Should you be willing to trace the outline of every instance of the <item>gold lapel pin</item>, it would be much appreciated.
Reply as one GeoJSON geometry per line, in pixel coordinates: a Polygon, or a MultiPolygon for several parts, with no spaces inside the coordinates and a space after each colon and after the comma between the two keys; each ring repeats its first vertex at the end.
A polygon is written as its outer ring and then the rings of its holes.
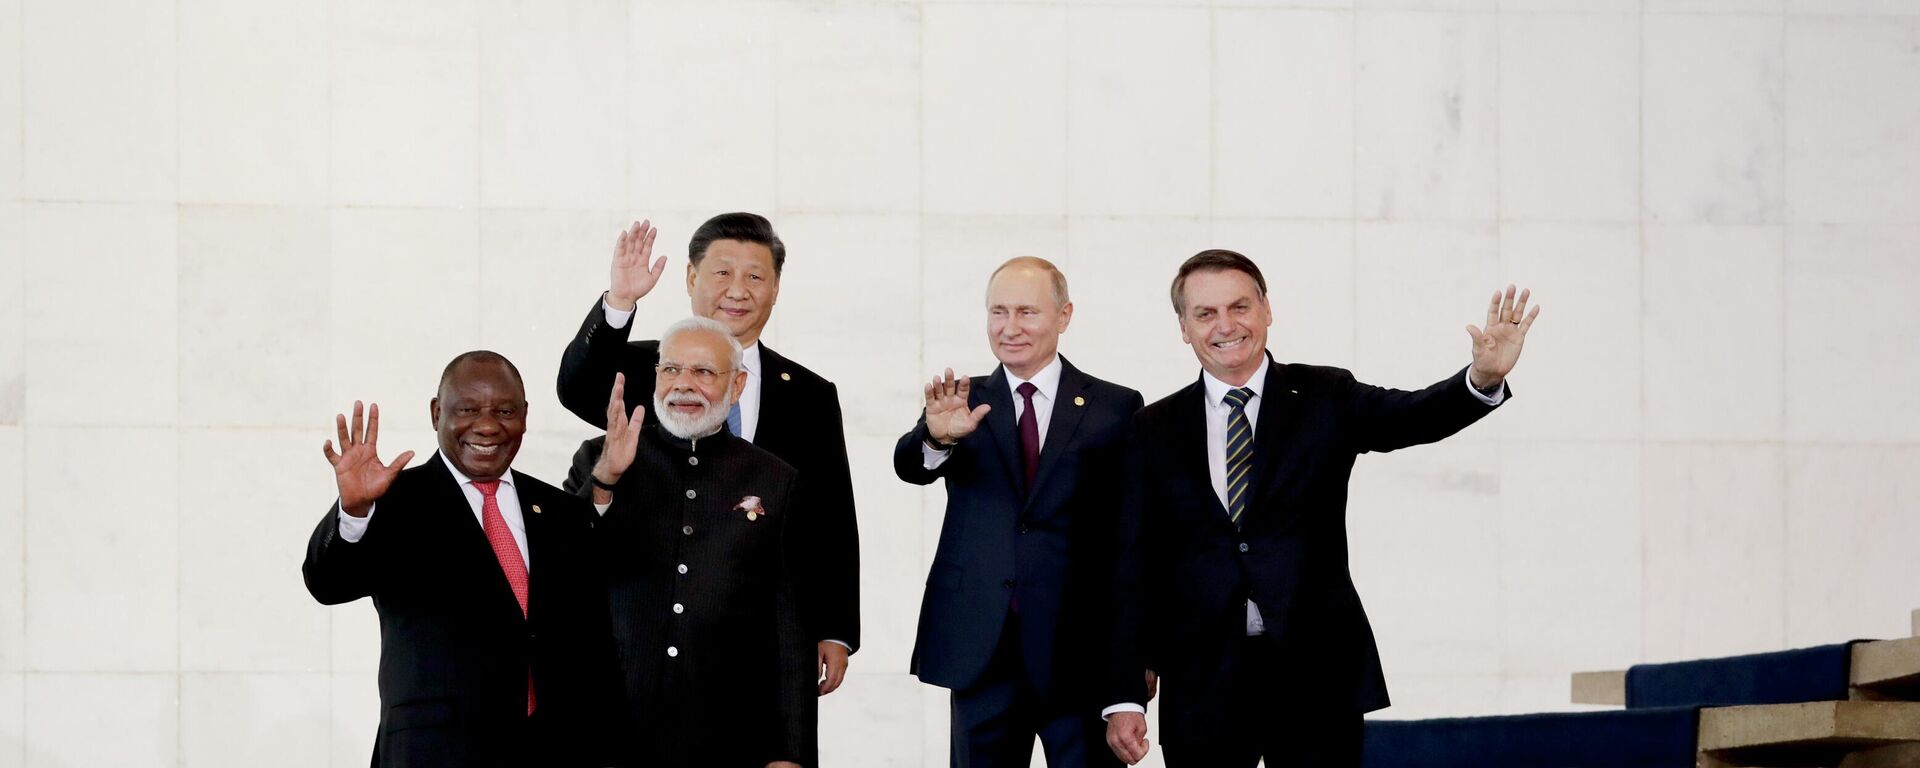
{"type": "Polygon", "coordinates": [[[782,372],[779,377],[784,381],[790,381],[791,377],[790,373],[782,372]]]}
{"type": "Polygon", "coordinates": [[[1298,390],[1290,390],[1288,391],[1292,394],[1299,394],[1298,390]]]}
{"type": "Polygon", "coordinates": [[[1074,404],[1077,406],[1084,406],[1086,401],[1084,397],[1076,396],[1074,399],[1074,404]]]}
{"type": "Polygon", "coordinates": [[[536,514],[541,514],[541,506],[537,505],[532,505],[532,511],[536,514]]]}

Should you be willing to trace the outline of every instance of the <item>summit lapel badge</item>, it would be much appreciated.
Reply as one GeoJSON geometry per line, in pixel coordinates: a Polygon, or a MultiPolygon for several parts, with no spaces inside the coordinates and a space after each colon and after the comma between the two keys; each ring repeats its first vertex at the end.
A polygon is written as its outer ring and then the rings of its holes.
{"type": "Polygon", "coordinates": [[[1084,406],[1086,401],[1084,397],[1080,396],[1076,396],[1073,401],[1076,406],[1084,406]]]}
{"type": "Polygon", "coordinates": [[[535,504],[531,508],[534,514],[540,514],[542,510],[539,505],[535,504]]]}
{"type": "Polygon", "coordinates": [[[791,381],[791,374],[783,371],[780,375],[781,380],[786,381],[791,381]]]}

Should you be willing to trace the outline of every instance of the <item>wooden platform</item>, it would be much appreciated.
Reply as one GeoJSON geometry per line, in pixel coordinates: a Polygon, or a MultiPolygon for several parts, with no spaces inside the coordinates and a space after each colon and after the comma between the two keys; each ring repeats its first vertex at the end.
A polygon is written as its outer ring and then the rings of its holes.
{"type": "MultiPolygon", "coordinates": [[[[1855,644],[1851,649],[1849,683],[1852,699],[1860,701],[1920,701],[1920,637],[1855,644]]],[[[1571,682],[1571,701],[1576,704],[1611,706],[1625,706],[1626,672],[1619,670],[1574,673],[1571,682]]]]}
{"type": "Polygon", "coordinates": [[[1755,766],[1838,766],[1852,757],[1864,759],[1860,753],[1882,749],[1882,764],[1899,765],[1912,755],[1913,745],[1920,745],[1920,703],[1851,701],[1710,708],[1702,709],[1699,731],[1700,768],[1745,768],[1755,766]]]}

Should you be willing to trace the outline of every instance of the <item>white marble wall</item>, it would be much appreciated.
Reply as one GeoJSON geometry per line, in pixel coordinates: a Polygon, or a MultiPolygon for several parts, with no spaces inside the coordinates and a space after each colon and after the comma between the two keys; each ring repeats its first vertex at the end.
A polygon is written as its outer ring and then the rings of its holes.
{"type": "MultiPolygon", "coordinates": [[[[1361,460],[1350,510],[1354,567],[1381,639],[1401,717],[1564,708],[1569,671],[1900,633],[1920,597],[1920,398],[1920,308],[1920,4],[1909,0],[1220,0],[981,2],[530,0],[0,0],[0,489],[0,698],[0,766],[362,766],[376,719],[372,608],[315,606],[297,576],[303,542],[331,493],[319,447],[333,413],[359,397],[386,405],[388,451],[432,448],[425,404],[443,360],[473,346],[502,350],[530,374],[534,424],[519,466],[552,477],[587,429],[560,409],[548,385],[562,345],[599,287],[615,227],[645,214],[662,223],[670,253],[707,214],[741,207],[773,215],[793,253],[770,342],[841,383],[861,507],[868,642],[844,691],[823,702],[823,755],[832,766],[944,765],[945,697],[904,674],[920,587],[942,500],[891,478],[888,446],[915,416],[915,381],[943,365],[979,372],[988,364],[978,300],[989,267],[1018,252],[1050,256],[1070,271],[1079,309],[1064,348],[1084,368],[1160,396],[1194,376],[1163,297],[1174,264],[1208,245],[1244,249],[1269,269],[1278,318],[1271,346],[1281,358],[1350,366],[1369,382],[1418,386],[1460,367],[1487,291],[1507,279],[1530,285],[1546,308],[1506,410],[1443,445],[1361,460]]],[[[654,326],[684,310],[670,289],[641,313],[654,326]]]]}

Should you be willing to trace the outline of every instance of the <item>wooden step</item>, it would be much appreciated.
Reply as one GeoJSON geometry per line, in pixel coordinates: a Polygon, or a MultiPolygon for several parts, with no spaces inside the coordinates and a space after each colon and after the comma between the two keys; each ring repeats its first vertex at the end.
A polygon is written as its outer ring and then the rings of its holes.
{"type": "Polygon", "coordinates": [[[1850,650],[1850,685],[1855,700],[1920,700],[1920,637],[1855,644],[1850,650]]]}
{"type": "Polygon", "coordinates": [[[1701,711],[1698,742],[1701,768],[1729,768],[1737,766],[1836,766],[1851,755],[1869,750],[1920,743],[1920,703],[1850,701],[1706,708],[1701,711]]]}
{"type": "Polygon", "coordinates": [[[1572,674],[1571,689],[1571,701],[1576,704],[1625,707],[1626,691],[1626,673],[1623,669],[1614,671],[1579,672],[1572,674]]]}
{"type": "Polygon", "coordinates": [[[1915,609],[1911,615],[1911,634],[1916,637],[1920,637],[1920,609],[1915,609]]]}

